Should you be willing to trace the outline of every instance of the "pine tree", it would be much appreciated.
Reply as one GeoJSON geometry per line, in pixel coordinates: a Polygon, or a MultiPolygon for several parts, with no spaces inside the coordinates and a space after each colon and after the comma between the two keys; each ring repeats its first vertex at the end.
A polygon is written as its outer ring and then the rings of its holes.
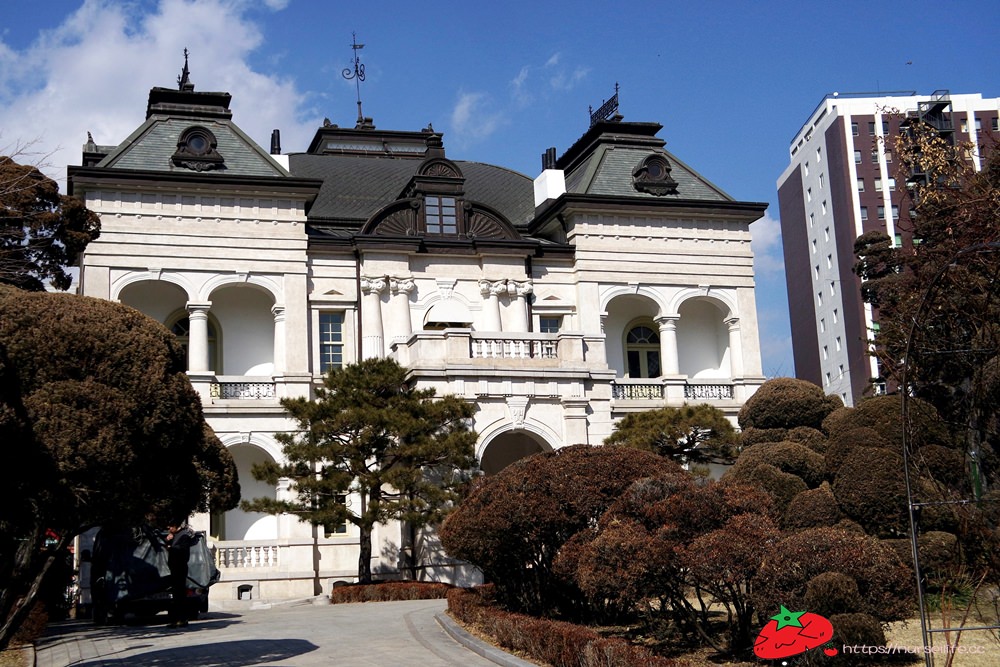
{"type": "Polygon", "coordinates": [[[407,379],[407,370],[391,359],[371,359],[330,371],[313,401],[298,397],[281,402],[298,425],[299,432],[280,435],[286,464],[270,462],[253,466],[254,477],[275,485],[281,477],[290,479],[297,496],[294,500],[255,499],[241,503],[245,511],[293,514],[315,526],[338,525],[346,521],[356,526],[360,533],[359,582],[370,583],[373,527],[398,519],[418,528],[441,521],[476,467],[474,451],[477,434],[468,427],[475,407],[455,396],[436,397],[433,389],[416,390],[407,379]],[[344,501],[347,496],[359,496],[360,506],[344,501]]]}

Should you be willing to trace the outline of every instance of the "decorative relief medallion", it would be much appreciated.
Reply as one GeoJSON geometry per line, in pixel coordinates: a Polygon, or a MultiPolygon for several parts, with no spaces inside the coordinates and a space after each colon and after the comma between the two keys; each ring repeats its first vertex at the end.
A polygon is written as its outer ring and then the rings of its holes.
{"type": "Polygon", "coordinates": [[[199,126],[192,126],[182,132],[177,143],[177,149],[171,158],[175,165],[199,172],[218,169],[225,169],[224,158],[217,150],[217,141],[213,133],[205,127],[199,126]]]}
{"type": "Polygon", "coordinates": [[[671,194],[677,194],[677,182],[670,176],[671,168],[669,162],[663,155],[655,153],[646,157],[632,172],[633,182],[633,187],[638,191],[660,196],[671,194]]]}

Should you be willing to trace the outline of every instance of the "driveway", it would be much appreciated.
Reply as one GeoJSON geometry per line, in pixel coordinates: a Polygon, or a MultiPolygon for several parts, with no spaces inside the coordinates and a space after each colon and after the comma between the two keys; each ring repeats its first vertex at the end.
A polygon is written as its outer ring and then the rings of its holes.
{"type": "Polygon", "coordinates": [[[96,626],[86,620],[54,624],[37,644],[36,667],[227,667],[263,666],[328,667],[332,665],[386,667],[494,667],[498,665],[531,666],[527,663],[472,638],[451,623],[451,635],[442,625],[451,622],[443,614],[446,604],[444,600],[413,601],[332,605],[307,603],[241,612],[210,612],[184,629],[167,629],[165,615],[146,625],[96,626]]]}

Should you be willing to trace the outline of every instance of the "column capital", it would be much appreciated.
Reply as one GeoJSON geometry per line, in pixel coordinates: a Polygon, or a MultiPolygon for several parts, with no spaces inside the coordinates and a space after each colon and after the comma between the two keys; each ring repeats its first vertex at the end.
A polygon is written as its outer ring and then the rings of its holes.
{"type": "Polygon", "coordinates": [[[186,304],[186,309],[189,313],[202,312],[206,312],[210,309],[212,304],[210,301],[200,302],[188,301],[186,304]]]}
{"type": "Polygon", "coordinates": [[[416,287],[415,282],[410,278],[393,278],[389,277],[389,283],[390,289],[393,294],[410,294],[416,287]]]}
{"type": "Polygon", "coordinates": [[[521,281],[521,282],[510,280],[512,281],[508,281],[508,293],[512,296],[525,297],[533,292],[533,285],[531,281],[521,281]]]}
{"type": "Polygon", "coordinates": [[[284,305],[276,304],[271,307],[271,312],[275,319],[283,319],[285,314],[286,309],[284,305]]]}
{"type": "Polygon", "coordinates": [[[724,324],[728,326],[731,331],[735,330],[739,330],[740,326],[740,318],[735,316],[728,318],[724,320],[724,324]]]}
{"type": "Polygon", "coordinates": [[[654,321],[658,326],[661,331],[669,329],[675,329],[680,318],[679,314],[675,315],[660,315],[654,318],[654,321]]]}
{"type": "Polygon", "coordinates": [[[387,281],[386,277],[383,276],[379,277],[360,277],[360,283],[361,289],[364,294],[380,294],[385,291],[387,285],[387,281]]]}
{"type": "Polygon", "coordinates": [[[481,279],[479,282],[480,292],[483,297],[498,296],[507,293],[508,289],[506,280],[493,281],[485,279],[481,279]]]}

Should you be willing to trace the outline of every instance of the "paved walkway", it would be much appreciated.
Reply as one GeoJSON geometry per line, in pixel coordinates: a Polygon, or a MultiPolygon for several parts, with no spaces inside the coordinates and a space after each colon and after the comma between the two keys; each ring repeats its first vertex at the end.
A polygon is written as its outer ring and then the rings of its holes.
{"type": "Polygon", "coordinates": [[[532,665],[474,639],[449,622],[443,613],[446,603],[443,599],[414,601],[331,605],[306,603],[237,613],[210,612],[184,629],[167,629],[165,615],[146,625],[96,626],[88,621],[72,621],[54,624],[37,644],[35,667],[236,667],[259,666],[329,667],[333,665],[385,667],[494,667],[498,664],[518,667],[532,665]]]}

